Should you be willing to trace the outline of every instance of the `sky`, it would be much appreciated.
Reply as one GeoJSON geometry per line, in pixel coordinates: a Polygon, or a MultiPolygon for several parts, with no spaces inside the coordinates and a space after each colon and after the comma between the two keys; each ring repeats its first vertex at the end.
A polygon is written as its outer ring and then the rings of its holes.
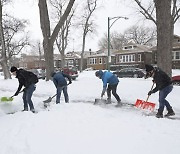
{"type": "MultiPolygon", "coordinates": [[[[43,101],[56,93],[55,88],[52,81],[48,81],[40,80],[36,86],[36,90],[33,94],[32,98],[37,114],[30,112],[20,112],[23,108],[22,93],[15,97],[12,102],[0,102],[0,154],[121,154],[155,154],[159,153],[166,154],[179,154],[180,148],[180,121],[168,119],[167,118],[159,119],[153,116],[144,116],[149,111],[128,106],[124,106],[120,108],[115,107],[116,103],[115,98],[112,97],[113,104],[106,105],[102,104],[93,105],[95,98],[99,98],[102,90],[102,81],[95,76],[95,71],[86,71],[79,73],[79,77],[68,86],[68,90],[70,101],[67,105],[64,101],[63,95],[60,104],[55,105],[55,97],[51,102],[48,110],[43,108],[43,101]],[[13,114],[7,114],[7,113],[18,111],[13,114]]],[[[117,92],[121,98],[122,102],[127,103],[135,104],[137,99],[146,100],[148,91],[149,91],[152,85],[152,79],[136,78],[119,78],[120,81],[117,90],[117,92]]],[[[13,95],[17,89],[18,85],[18,82],[16,78],[5,80],[0,74],[0,98],[4,96],[9,97],[13,95]]],[[[171,104],[176,114],[176,117],[180,117],[180,113],[179,96],[180,86],[174,86],[173,91],[168,95],[167,99],[171,104]]],[[[156,104],[156,111],[158,107],[158,92],[151,95],[148,101],[156,104]]],[[[173,75],[180,74],[180,70],[173,70],[173,75]]],[[[167,113],[166,109],[163,114],[167,113]]],[[[103,99],[106,99],[106,94],[103,99]]]]}
{"type": "MultiPolygon", "coordinates": [[[[94,51],[99,49],[98,45],[98,41],[102,38],[107,31],[108,17],[118,17],[116,16],[126,17],[130,19],[126,20],[122,18],[116,21],[113,25],[110,30],[110,33],[114,31],[117,31],[123,33],[125,30],[134,25],[145,25],[145,26],[149,25],[154,26],[151,22],[143,20],[142,16],[137,15],[136,12],[134,3],[130,3],[133,1],[131,0],[125,0],[127,1],[121,0],[110,0],[112,1],[106,0],[99,0],[98,3],[98,8],[94,14],[93,17],[95,19],[97,27],[97,31],[94,35],[90,35],[87,39],[86,44],[86,50],[90,50],[94,51]]],[[[42,35],[40,27],[39,18],[39,10],[38,5],[36,0],[13,0],[14,3],[10,11],[13,15],[23,19],[29,19],[30,23],[30,26],[26,29],[29,30],[31,35],[33,39],[42,39],[42,35]]],[[[75,31],[73,31],[72,37],[69,42],[69,46],[67,50],[74,50],[72,49],[79,51],[81,50],[82,38],[79,37],[79,33],[76,29],[75,31]]],[[[175,33],[176,35],[180,35],[180,20],[179,22],[175,24],[175,33]]],[[[76,0],[75,5],[81,2],[80,1],[80,0],[76,0]]],[[[112,20],[109,22],[111,23],[114,21],[112,20]]]]}

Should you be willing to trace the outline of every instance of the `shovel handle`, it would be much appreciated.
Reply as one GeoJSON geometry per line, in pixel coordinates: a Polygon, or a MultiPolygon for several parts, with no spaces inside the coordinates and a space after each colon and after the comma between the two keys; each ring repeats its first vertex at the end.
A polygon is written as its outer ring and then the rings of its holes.
{"type": "MultiPolygon", "coordinates": [[[[150,96],[149,94],[146,100],[146,102],[147,102],[150,96]]],[[[154,86],[154,81],[151,88],[151,90],[152,90],[154,86]]]]}

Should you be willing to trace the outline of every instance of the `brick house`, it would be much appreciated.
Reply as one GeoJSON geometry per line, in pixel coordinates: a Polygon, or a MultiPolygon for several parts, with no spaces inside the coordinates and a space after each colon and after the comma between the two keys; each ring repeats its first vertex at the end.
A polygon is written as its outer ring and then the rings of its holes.
{"type": "Polygon", "coordinates": [[[31,55],[22,54],[18,63],[14,65],[20,68],[29,69],[45,69],[45,59],[43,57],[31,55]]]}
{"type": "MultiPolygon", "coordinates": [[[[99,69],[103,70],[109,68],[107,67],[108,55],[108,50],[106,49],[101,49],[103,50],[99,50],[89,56],[88,55],[87,62],[87,68],[92,68],[94,70],[101,70],[99,69]]],[[[111,64],[114,64],[115,63],[115,59],[114,52],[116,51],[111,49],[111,64]]]]}
{"type": "Polygon", "coordinates": [[[149,47],[145,46],[146,45],[141,45],[133,43],[134,42],[130,42],[125,45],[123,45],[122,50],[119,51],[115,53],[115,65],[111,65],[111,69],[120,69],[124,67],[133,67],[144,68],[144,64],[147,63],[152,63],[152,52],[149,47]]]}

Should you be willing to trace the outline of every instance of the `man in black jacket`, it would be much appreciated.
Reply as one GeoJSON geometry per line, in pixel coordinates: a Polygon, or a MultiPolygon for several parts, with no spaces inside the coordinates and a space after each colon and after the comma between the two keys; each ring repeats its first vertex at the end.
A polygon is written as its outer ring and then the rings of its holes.
{"type": "Polygon", "coordinates": [[[171,79],[167,74],[160,69],[159,68],[155,68],[151,65],[145,64],[146,72],[147,72],[145,78],[152,77],[153,79],[153,81],[156,85],[156,87],[152,90],[148,92],[148,95],[152,95],[151,94],[156,92],[159,91],[159,106],[158,113],[156,115],[157,118],[163,118],[163,114],[164,108],[165,106],[168,112],[165,116],[170,116],[175,115],[175,114],[171,106],[167,100],[166,99],[167,95],[171,92],[173,88],[172,84],[171,79]]]}
{"type": "Polygon", "coordinates": [[[12,66],[10,70],[13,75],[15,75],[19,82],[19,86],[15,94],[13,95],[16,96],[17,96],[24,85],[24,87],[25,87],[23,91],[23,99],[24,107],[23,111],[28,111],[28,104],[31,112],[35,113],[35,111],[33,103],[31,99],[32,95],[36,88],[35,83],[34,83],[30,80],[30,76],[26,70],[22,69],[18,69],[14,66],[12,66]]]}

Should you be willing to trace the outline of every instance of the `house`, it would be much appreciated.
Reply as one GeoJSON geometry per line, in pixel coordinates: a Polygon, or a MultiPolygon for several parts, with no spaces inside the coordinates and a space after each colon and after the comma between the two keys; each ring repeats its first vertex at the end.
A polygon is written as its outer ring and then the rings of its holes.
{"type": "MultiPolygon", "coordinates": [[[[102,49],[100,50],[99,50],[92,54],[88,56],[87,61],[87,68],[92,68],[94,70],[103,70],[108,68],[108,63],[107,65],[108,57],[108,50],[106,49],[102,49]]],[[[115,63],[115,59],[114,52],[117,50],[112,50],[111,48],[111,64],[114,64],[115,63]]]]}
{"type": "Polygon", "coordinates": [[[133,67],[144,68],[145,63],[152,63],[152,52],[148,46],[142,45],[137,44],[131,41],[132,42],[126,43],[128,44],[123,45],[122,50],[119,51],[115,53],[115,59],[116,57],[115,64],[116,65],[111,65],[111,70],[120,69],[124,67],[133,67]]]}
{"type": "Polygon", "coordinates": [[[22,54],[20,58],[19,63],[15,65],[18,67],[26,69],[45,69],[45,60],[44,58],[39,56],[31,55],[22,54]]]}

